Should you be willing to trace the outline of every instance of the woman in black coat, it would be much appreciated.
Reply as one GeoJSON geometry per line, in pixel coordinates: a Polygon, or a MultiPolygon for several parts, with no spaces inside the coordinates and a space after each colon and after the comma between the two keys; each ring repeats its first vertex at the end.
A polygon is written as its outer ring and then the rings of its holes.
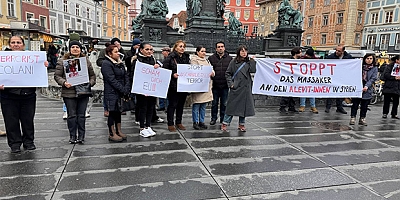
{"type": "Polygon", "coordinates": [[[182,124],[182,118],[184,105],[188,94],[185,92],[177,92],[177,81],[178,77],[177,70],[177,64],[190,64],[190,58],[189,54],[185,52],[186,43],[179,39],[173,46],[173,50],[163,62],[163,68],[167,69],[172,70],[171,79],[167,96],[169,103],[167,110],[168,131],[172,132],[176,132],[176,128],[183,130],[187,130],[182,124]],[[176,110],[176,117],[175,121],[176,127],[175,129],[173,118],[174,120],[174,114],[176,110]]]}
{"type": "Polygon", "coordinates": [[[105,59],[102,64],[101,71],[103,76],[104,84],[104,101],[107,106],[109,111],[108,122],[107,122],[109,129],[109,140],[115,142],[120,142],[127,138],[127,136],[121,132],[121,115],[120,106],[121,98],[129,98],[131,84],[130,84],[128,75],[126,71],[125,66],[123,62],[120,57],[117,45],[109,45],[105,51],[106,54],[105,59]]]}
{"type": "Polygon", "coordinates": [[[390,102],[392,98],[393,101],[393,105],[391,113],[391,117],[396,119],[400,119],[397,114],[398,104],[399,106],[400,85],[400,76],[392,76],[392,72],[395,66],[400,68],[400,56],[398,55],[396,56],[391,58],[392,63],[385,67],[384,73],[382,77],[384,78],[385,84],[384,84],[382,92],[384,96],[383,114],[382,118],[387,118],[387,116],[389,112],[390,102]]]}

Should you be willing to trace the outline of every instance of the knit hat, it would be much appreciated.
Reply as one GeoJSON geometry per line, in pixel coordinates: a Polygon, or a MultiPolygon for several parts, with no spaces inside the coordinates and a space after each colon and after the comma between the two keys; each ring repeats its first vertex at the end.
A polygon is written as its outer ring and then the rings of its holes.
{"type": "Polygon", "coordinates": [[[114,44],[116,41],[120,43],[121,45],[121,43],[120,39],[116,38],[112,38],[110,42],[110,43],[114,45],[114,44]]]}
{"type": "Polygon", "coordinates": [[[309,56],[314,57],[315,55],[315,53],[313,49],[311,48],[310,48],[306,50],[305,54],[309,56]]]}
{"type": "Polygon", "coordinates": [[[69,42],[69,52],[71,48],[74,44],[75,45],[79,46],[79,47],[82,51],[82,46],[80,42],[75,40],[73,40],[69,42]]]}
{"type": "Polygon", "coordinates": [[[132,46],[140,45],[141,43],[141,42],[138,38],[134,38],[134,40],[132,42],[132,46]]]}

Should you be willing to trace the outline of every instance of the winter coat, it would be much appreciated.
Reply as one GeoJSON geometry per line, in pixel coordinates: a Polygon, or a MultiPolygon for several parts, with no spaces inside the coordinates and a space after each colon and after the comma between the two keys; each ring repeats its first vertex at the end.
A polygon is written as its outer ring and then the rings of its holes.
{"type": "MultiPolygon", "coordinates": [[[[58,60],[55,73],[54,74],[54,78],[58,85],[62,86],[61,95],[63,97],[69,98],[73,98],[77,97],[75,89],[75,87],[73,86],[69,88],[65,87],[64,83],[67,81],[64,69],[63,61],[68,59],[72,59],[70,53],[68,53],[58,60]]],[[[89,82],[92,87],[96,84],[96,76],[93,69],[92,65],[88,57],[86,57],[88,70],[89,76],[89,82]]],[[[84,56],[82,53],[80,57],[84,56]]]]}
{"type": "MultiPolygon", "coordinates": [[[[103,62],[106,56],[106,54],[105,49],[101,49],[103,50],[100,50],[100,52],[98,56],[98,59],[96,60],[96,64],[99,68],[100,67],[102,66],[102,62],[103,62]]],[[[119,54],[120,53],[124,55],[123,57],[123,60],[125,60],[126,56],[125,50],[122,48],[120,48],[119,50],[119,54]]]]}
{"type": "Polygon", "coordinates": [[[182,56],[179,56],[179,54],[173,50],[163,62],[163,68],[168,69],[172,71],[171,75],[171,79],[169,87],[169,90],[176,91],[177,91],[177,78],[174,78],[173,74],[177,73],[177,64],[190,64],[190,58],[189,54],[185,53],[182,54],[182,56]]]}
{"type": "Polygon", "coordinates": [[[130,77],[133,77],[134,65],[135,60],[136,62],[137,56],[136,49],[131,48],[131,50],[127,51],[126,55],[125,64],[127,71],[130,77]]]}
{"type": "MultiPolygon", "coordinates": [[[[350,54],[345,51],[344,51],[342,60],[343,59],[353,59],[353,58],[350,54]]],[[[341,59],[335,54],[337,53],[333,53],[329,55],[325,58],[328,59],[341,59]]]]}
{"type": "Polygon", "coordinates": [[[101,68],[101,72],[103,76],[104,84],[104,100],[107,106],[109,111],[119,111],[119,107],[118,103],[122,97],[130,95],[131,84],[123,62],[119,59],[117,62],[108,56],[106,56],[101,68]]]}
{"type": "Polygon", "coordinates": [[[362,95],[362,99],[372,99],[373,89],[376,79],[377,81],[378,68],[375,66],[374,65],[367,73],[367,82],[363,81],[363,86],[367,86],[368,87],[367,91],[363,92],[362,95]]]}
{"type": "Polygon", "coordinates": [[[232,59],[232,58],[226,51],[222,57],[219,56],[219,54],[215,53],[208,58],[208,59],[213,67],[213,69],[215,72],[215,76],[212,78],[213,82],[213,88],[219,89],[223,89],[228,88],[227,81],[226,83],[225,73],[232,59]]]}
{"type": "Polygon", "coordinates": [[[231,61],[228,68],[226,72],[226,78],[228,86],[231,86],[228,95],[227,104],[225,113],[228,115],[246,117],[255,115],[254,106],[254,102],[252,92],[252,85],[253,81],[250,73],[256,73],[256,62],[252,59],[247,59],[246,63],[243,67],[232,80],[232,77],[240,66],[242,65],[243,61],[239,62],[235,59],[231,61]]]}
{"type": "Polygon", "coordinates": [[[385,70],[383,76],[385,80],[385,84],[384,82],[382,93],[385,94],[393,94],[400,95],[400,80],[396,80],[395,78],[396,77],[391,75],[393,67],[394,67],[394,63],[392,63],[385,67],[385,70]]]}
{"type": "MultiPolygon", "coordinates": [[[[210,79],[208,92],[194,93],[191,94],[192,104],[199,103],[204,103],[209,102],[213,100],[213,94],[211,88],[212,90],[212,82],[214,82],[210,79]]],[[[207,66],[210,66],[210,64],[208,60],[204,58],[200,58],[199,56],[195,55],[191,57],[191,64],[207,66]]],[[[213,72],[215,75],[214,69],[213,72]]]]}

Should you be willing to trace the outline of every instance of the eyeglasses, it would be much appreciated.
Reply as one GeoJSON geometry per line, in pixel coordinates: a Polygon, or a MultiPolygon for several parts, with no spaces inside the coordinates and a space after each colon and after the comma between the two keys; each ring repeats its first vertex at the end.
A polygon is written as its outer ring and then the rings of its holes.
{"type": "Polygon", "coordinates": [[[147,48],[143,50],[150,51],[148,50],[153,51],[153,49],[151,48],[147,48]]]}

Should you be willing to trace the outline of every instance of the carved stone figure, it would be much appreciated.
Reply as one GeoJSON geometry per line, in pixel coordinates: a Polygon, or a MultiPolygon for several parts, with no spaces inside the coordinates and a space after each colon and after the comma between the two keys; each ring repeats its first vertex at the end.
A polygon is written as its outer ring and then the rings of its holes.
{"type": "Polygon", "coordinates": [[[232,12],[231,12],[229,16],[228,23],[229,23],[228,30],[234,35],[238,35],[236,34],[243,35],[244,33],[244,32],[242,28],[241,29],[242,23],[237,19],[236,18],[232,12]]]}
{"type": "Polygon", "coordinates": [[[225,9],[225,0],[217,0],[216,8],[217,10],[217,16],[218,18],[222,18],[224,17],[225,9]]]}
{"type": "Polygon", "coordinates": [[[289,0],[283,0],[280,5],[278,11],[278,19],[279,27],[296,27],[301,28],[301,24],[303,19],[301,12],[299,10],[295,10],[290,4],[289,0]]]}
{"type": "Polygon", "coordinates": [[[133,30],[142,28],[141,27],[143,18],[166,19],[165,18],[168,13],[168,8],[165,0],[143,0],[141,6],[141,11],[139,15],[134,19],[132,21],[132,28],[133,30]]]}

